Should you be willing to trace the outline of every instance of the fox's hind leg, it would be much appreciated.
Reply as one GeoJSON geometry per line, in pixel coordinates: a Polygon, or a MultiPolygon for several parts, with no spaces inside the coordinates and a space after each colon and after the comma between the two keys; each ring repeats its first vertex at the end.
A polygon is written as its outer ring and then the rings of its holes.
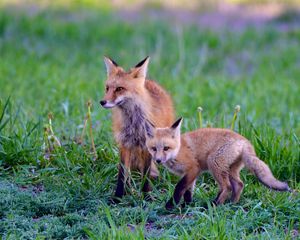
{"type": "Polygon", "coordinates": [[[214,175],[214,177],[218,183],[220,189],[217,196],[213,202],[217,205],[223,204],[228,197],[228,194],[231,192],[232,188],[230,183],[229,176],[228,172],[223,172],[221,171],[212,175],[214,175]]]}
{"type": "Polygon", "coordinates": [[[243,167],[243,165],[242,161],[239,161],[237,162],[231,166],[230,171],[230,175],[229,177],[232,188],[232,191],[231,202],[236,203],[239,201],[244,185],[240,178],[240,171],[243,167]]]}
{"type": "Polygon", "coordinates": [[[213,202],[215,205],[223,204],[227,198],[229,193],[232,189],[229,178],[229,166],[226,165],[226,160],[223,156],[217,155],[219,156],[213,156],[209,158],[208,165],[209,169],[217,183],[219,187],[219,191],[217,196],[213,202]]]}

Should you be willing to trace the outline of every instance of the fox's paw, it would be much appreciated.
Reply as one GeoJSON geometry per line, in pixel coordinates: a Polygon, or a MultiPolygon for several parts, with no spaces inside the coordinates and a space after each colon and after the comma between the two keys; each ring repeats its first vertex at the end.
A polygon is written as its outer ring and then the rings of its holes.
{"type": "Polygon", "coordinates": [[[166,203],[165,208],[170,211],[171,210],[175,207],[174,206],[173,199],[172,198],[166,203]]]}

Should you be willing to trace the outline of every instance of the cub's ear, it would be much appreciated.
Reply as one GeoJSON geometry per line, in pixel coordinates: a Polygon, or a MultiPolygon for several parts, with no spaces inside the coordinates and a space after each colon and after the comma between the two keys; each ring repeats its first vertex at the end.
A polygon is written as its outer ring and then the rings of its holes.
{"type": "Polygon", "coordinates": [[[180,118],[175,121],[171,127],[171,128],[174,132],[174,136],[176,137],[180,136],[180,132],[181,132],[180,130],[183,119],[181,116],[180,118]]]}
{"type": "Polygon", "coordinates": [[[148,120],[145,121],[145,126],[146,138],[153,138],[154,136],[154,132],[155,126],[148,120]]]}
{"type": "Polygon", "coordinates": [[[111,74],[117,70],[118,66],[118,65],[115,61],[108,57],[104,56],[104,61],[106,66],[107,76],[111,75],[111,74]]]}
{"type": "Polygon", "coordinates": [[[137,78],[141,78],[145,79],[147,74],[148,66],[150,58],[148,55],[147,57],[140,62],[134,67],[132,71],[133,77],[137,78]]]}

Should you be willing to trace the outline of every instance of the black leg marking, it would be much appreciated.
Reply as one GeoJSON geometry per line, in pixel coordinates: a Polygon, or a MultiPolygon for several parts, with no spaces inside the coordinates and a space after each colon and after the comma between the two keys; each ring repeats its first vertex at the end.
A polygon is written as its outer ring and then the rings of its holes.
{"type": "Polygon", "coordinates": [[[190,204],[192,201],[192,194],[191,189],[188,189],[184,194],[184,200],[186,204],[190,204]]]}
{"type": "Polygon", "coordinates": [[[173,198],[169,198],[171,199],[166,203],[165,208],[168,210],[172,210],[174,207],[173,198]]]}
{"type": "Polygon", "coordinates": [[[149,180],[150,174],[149,176],[150,171],[150,167],[149,167],[145,169],[144,172],[144,181],[142,189],[142,192],[150,192],[152,189],[152,187],[149,180]]]}
{"type": "Polygon", "coordinates": [[[115,193],[115,197],[120,198],[122,198],[124,196],[125,192],[125,170],[121,163],[120,165],[119,168],[119,170],[117,184],[116,190],[115,193]]]}
{"type": "Polygon", "coordinates": [[[146,193],[151,191],[152,189],[152,187],[148,178],[150,176],[147,175],[143,185],[142,191],[146,193]]]}
{"type": "Polygon", "coordinates": [[[184,208],[192,202],[192,193],[191,189],[188,189],[184,194],[184,201],[181,205],[181,208],[184,208]]]}
{"type": "Polygon", "coordinates": [[[117,186],[115,192],[115,194],[111,201],[111,202],[115,203],[119,203],[121,198],[125,195],[125,191],[126,177],[128,175],[128,171],[130,166],[128,163],[129,159],[127,158],[130,157],[128,150],[121,149],[120,152],[120,160],[118,176],[117,182],[117,186]]]}
{"type": "Polygon", "coordinates": [[[217,204],[218,206],[218,202],[219,196],[220,196],[222,191],[219,191],[216,197],[211,203],[211,204],[216,206],[217,204]]]}
{"type": "Polygon", "coordinates": [[[180,200],[185,190],[188,183],[188,179],[187,176],[184,176],[177,184],[175,188],[175,190],[173,196],[166,204],[166,209],[169,210],[171,209],[180,202],[180,200]]]}
{"type": "Polygon", "coordinates": [[[145,178],[145,180],[143,186],[142,191],[144,194],[144,200],[149,201],[153,201],[154,199],[151,195],[150,193],[152,189],[150,182],[148,178],[150,176],[146,175],[145,178]]]}
{"type": "Polygon", "coordinates": [[[146,201],[150,201],[154,200],[152,196],[148,193],[152,191],[152,187],[149,179],[150,175],[151,159],[150,155],[148,160],[147,163],[143,172],[144,172],[144,180],[142,190],[143,193],[144,191],[144,198],[146,201]]]}

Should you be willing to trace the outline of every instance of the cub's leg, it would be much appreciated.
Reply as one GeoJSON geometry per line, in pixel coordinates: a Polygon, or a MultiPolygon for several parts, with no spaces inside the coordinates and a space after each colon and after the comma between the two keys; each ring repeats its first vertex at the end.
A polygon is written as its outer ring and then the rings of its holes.
{"type": "MultiPolygon", "coordinates": [[[[191,186],[192,184],[196,179],[199,173],[199,171],[197,170],[189,170],[189,172],[177,183],[173,196],[166,204],[166,208],[167,210],[171,210],[174,206],[174,204],[176,205],[180,202],[181,198],[184,194],[191,186]]],[[[188,192],[186,197],[190,197],[191,196],[188,192]]]]}
{"type": "Polygon", "coordinates": [[[184,208],[185,206],[190,204],[192,201],[194,189],[196,181],[197,180],[194,180],[191,185],[192,186],[188,188],[185,192],[183,196],[184,198],[184,202],[181,206],[184,208]]]}
{"type": "Polygon", "coordinates": [[[209,158],[208,163],[208,165],[209,169],[217,183],[219,187],[219,191],[217,196],[213,202],[214,204],[218,205],[223,204],[228,197],[229,192],[233,191],[232,190],[232,189],[229,178],[229,167],[225,158],[223,155],[217,154],[217,156],[213,156],[209,158]]]}
{"type": "Polygon", "coordinates": [[[232,188],[232,191],[231,202],[236,203],[239,201],[241,193],[242,193],[244,185],[240,178],[240,172],[243,167],[243,164],[241,160],[232,165],[230,168],[230,175],[229,177],[232,188]]]}
{"type": "Polygon", "coordinates": [[[214,174],[214,176],[217,182],[218,182],[219,188],[220,189],[217,196],[213,202],[217,205],[223,204],[228,197],[229,191],[230,193],[232,189],[231,186],[229,179],[229,174],[224,172],[222,172],[214,174]]]}

